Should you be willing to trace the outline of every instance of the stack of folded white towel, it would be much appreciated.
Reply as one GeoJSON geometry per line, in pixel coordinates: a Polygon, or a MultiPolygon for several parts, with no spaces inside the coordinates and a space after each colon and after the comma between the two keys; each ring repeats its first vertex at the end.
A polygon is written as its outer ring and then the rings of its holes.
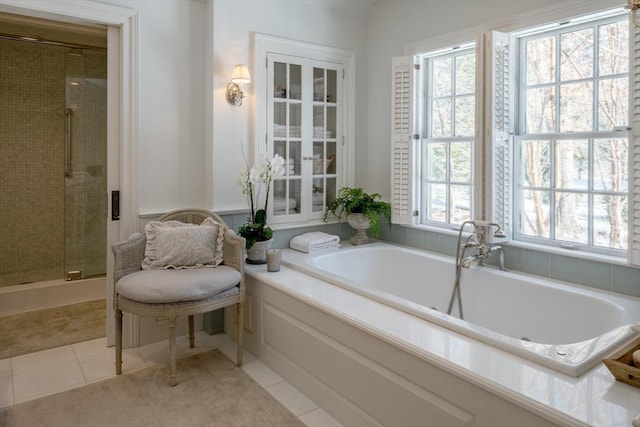
{"type": "Polygon", "coordinates": [[[293,159],[290,158],[285,160],[285,168],[287,172],[288,175],[295,175],[295,166],[294,159],[293,159]]]}
{"type": "Polygon", "coordinates": [[[287,128],[286,125],[276,124],[278,123],[274,124],[274,136],[277,137],[286,137],[286,132],[287,128]]]}
{"type": "Polygon", "coordinates": [[[274,212],[279,212],[279,214],[283,214],[288,209],[291,213],[295,213],[295,209],[297,208],[297,199],[293,198],[286,199],[285,197],[281,196],[275,196],[273,202],[273,208],[274,212]]]}
{"type": "Polygon", "coordinates": [[[292,138],[300,138],[301,134],[301,126],[291,125],[290,126],[274,123],[274,137],[287,137],[287,129],[288,131],[288,136],[292,138]]]}
{"type": "Polygon", "coordinates": [[[325,131],[324,127],[320,126],[314,126],[313,131],[313,137],[316,138],[332,138],[333,136],[333,132],[328,130],[325,131]]]}
{"type": "Polygon", "coordinates": [[[320,232],[308,232],[290,239],[290,248],[296,250],[307,253],[314,253],[340,247],[340,241],[339,236],[320,232]]]}
{"type": "MultiPolygon", "coordinates": [[[[274,123],[274,137],[279,138],[285,137],[296,138],[301,138],[301,126],[297,125],[289,125],[274,123]]],[[[314,126],[313,131],[313,137],[317,139],[324,138],[331,138],[334,136],[332,131],[326,130],[321,126],[314,126]]]]}

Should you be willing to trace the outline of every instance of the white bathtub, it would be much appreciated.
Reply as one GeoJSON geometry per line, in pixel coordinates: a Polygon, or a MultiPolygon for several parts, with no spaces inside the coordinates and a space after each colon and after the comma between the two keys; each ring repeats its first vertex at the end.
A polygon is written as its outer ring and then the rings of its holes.
{"type": "Polygon", "coordinates": [[[90,301],[105,298],[106,294],[106,277],[70,281],[60,280],[47,281],[28,284],[0,287],[0,317],[10,315],[42,309],[90,301]]]}
{"type": "Polygon", "coordinates": [[[446,313],[454,283],[455,266],[453,258],[384,243],[375,243],[354,248],[348,245],[333,252],[309,255],[286,249],[282,258],[285,265],[437,324],[574,377],[578,377],[620,346],[640,334],[631,327],[640,321],[640,298],[628,297],[584,287],[499,270],[495,268],[474,266],[462,271],[461,284],[464,320],[457,319],[457,305],[450,317],[446,313]]]}

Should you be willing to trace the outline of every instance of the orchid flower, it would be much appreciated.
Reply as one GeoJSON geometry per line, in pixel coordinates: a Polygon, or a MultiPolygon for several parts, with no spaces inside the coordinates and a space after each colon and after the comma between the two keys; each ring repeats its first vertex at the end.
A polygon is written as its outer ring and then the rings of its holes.
{"type": "Polygon", "coordinates": [[[251,222],[256,224],[256,214],[259,210],[256,205],[260,199],[260,193],[263,183],[266,187],[266,195],[264,203],[264,220],[259,222],[262,224],[266,223],[266,213],[268,206],[270,187],[274,178],[280,177],[285,174],[284,164],[284,160],[280,155],[276,154],[270,160],[266,154],[262,156],[260,161],[251,167],[247,163],[242,170],[238,179],[238,183],[242,189],[243,194],[247,195],[248,203],[251,209],[251,222]]]}

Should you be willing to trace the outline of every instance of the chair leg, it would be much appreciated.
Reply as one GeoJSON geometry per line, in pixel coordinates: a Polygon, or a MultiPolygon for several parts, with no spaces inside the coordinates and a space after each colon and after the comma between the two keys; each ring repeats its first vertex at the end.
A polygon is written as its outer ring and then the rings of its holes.
{"type": "Polygon", "coordinates": [[[189,336],[190,348],[194,348],[195,343],[194,326],[194,318],[193,314],[188,316],[189,336]]]}
{"type": "Polygon", "coordinates": [[[243,327],[244,319],[244,304],[241,302],[237,304],[237,335],[236,339],[237,343],[237,366],[242,366],[243,360],[243,335],[244,325],[243,327]]]}
{"type": "Polygon", "coordinates": [[[116,338],[116,359],[115,361],[116,375],[120,375],[122,371],[122,322],[123,314],[121,310],[116,309],[115,314],[116,338]]]}
{"type": "Polygon", "coordinates": [[[169,369],[170,367],[169,384],[171,386],[175,386],[177,374],[176,373],[176,356],[175,339],[175,335],[176,317],[168,318],[169,346],[169,369]]]}

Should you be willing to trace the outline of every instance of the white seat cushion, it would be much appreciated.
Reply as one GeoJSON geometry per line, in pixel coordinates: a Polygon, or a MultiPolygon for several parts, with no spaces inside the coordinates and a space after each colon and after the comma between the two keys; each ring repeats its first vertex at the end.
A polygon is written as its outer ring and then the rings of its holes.
{"type": "Polygon", "coordinates": [[[131,300],[147,303],[162,303],[199,300],[209,298],[218,294],[239,284],[241,279],[240,272],[230,266],[221,265],[215,268],[205,268],[174,270],[143,270],[123,276],[115,285],[117,293],[131,300]]]}

